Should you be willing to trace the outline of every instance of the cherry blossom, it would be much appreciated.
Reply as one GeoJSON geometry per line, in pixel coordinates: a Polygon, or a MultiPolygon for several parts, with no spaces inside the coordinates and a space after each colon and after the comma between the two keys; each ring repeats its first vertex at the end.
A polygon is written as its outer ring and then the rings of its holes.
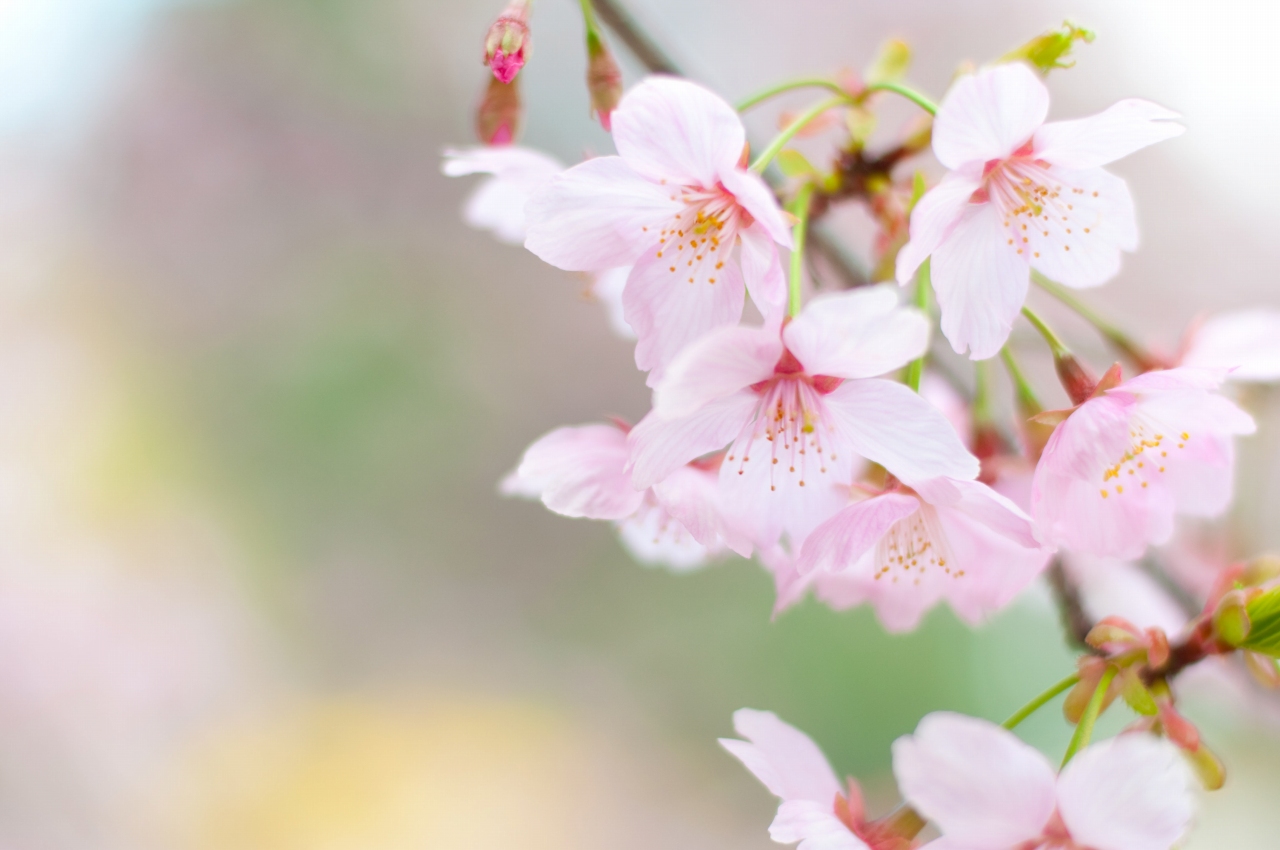
{"type": "Polygon", "coordinates": [[[1192,333],[1181,357],[1181,365],[1202,368],[1230,370],[1227,380],[1243,382],[1273,382],[1280,379],[1280,311],[1260,308],[1216,315],[1208,319],[1192,333]]]}
{"type": "Polygon", "coordinates": [[[865,458],[881,464],[905,482],[944,476],[975,478],[979,467],[938,409],[901,384],[873,377],[898,369],[926,349],[928,320],[916,309],[899,307],[896,289],[887,284],[816,298],[782,328],[732,327],[712,332],[684,351],[655,389],[653,410],[631,433],[633,483],[640,489],[650,487],[690,461],[731,444],[720,470],[720,489],[726,515],[761,548],[773,546],[785,532],[793,546],[848,503],[855,471],[865,458]]]}
{"type": "MultiPolygon", "coordinates": [[[[525,208],[532,195],[565,169],[560,162],[541,152],[517,146],[489,146],[475,148],[446,150],[442,171],[447,176],[486,174],[491,176],[480,183],[468,198],[463,210],[464,221],[472,227],[489,231],[503,243],[522,245],[527,235],[525,208]]],[[[625,339],[635,339],[635,333],[623,318],[622,291],[630,272],[630,266],[603,270],[590,275],[589,294],[606,308],[611,330],[625,339]]]]}
{"type": "Polygon", "coordinates": [[[1094,396],[1074,410],[1053,432],[1036,470],[1032,488],[1032,514],[1046,543],[1090,554],[1129,559],[1140,557],[1148,544],[1161,544],[1171,539],[1174,513],[1204,517],[1216,516],[1226,509],[1232,496],[1234,447],[1230,437],[1254,432],[1254,421],[1234,404],[1216,393],[1224,373],[1187,367],[1146,373],[1094,396]]]}
{"type": "Polygon", "coordinates": [[[914,735],[901,737],[893,745],[893,770],[906,801],[941,830],[943,836],[927,846],[932,850],[1168,850],[1186,834],[1194,813],[1189,772],[1174,746],[1146,733],[1128,734],[1085,748],[1058,774],[1042,754],[1003,728],[986,721],[940,711],[924,717],[914,735]]]}
{"type": "Polygon", "coordinates": [[[1121,251],[1135,251],[1138,239],[1132,200],[1125,182],[1099,167],[1144,147],[1182,133],[1184,127],[1171,121],[1177,114],[1145,100],[1123,100],[1090,118],[1044,124],[1050,98],[1044,83],[1025,65],[1014,63],[984,69],[957,80],[938,110],[931,139],[936,157],[951,171],[918,202],[910,218],[910,241],[896,259],[898,283],[907,284],[926,258],[932,256],[931,279],[942,312],[941,329],[956,351],[983,360],[999,352],[1025,299],[1031,268],[1068,287],[1100,286],[1118,272],[1121,251]]]}
{"type": "Polygon", "coordinates": [[[687,345],[715,328],[736,324],[742,313],[746,291],[764,314],[779,322],[787,293],[774,242],[790,247],[792,237],[771,191],[758,176],[741,167],[746,134],[736,112],[718,96],[692,82],[654,76],[627,92],[612,117],[613,137],[620,155],[595,158],[569,169],[535,194],[528,207],[530,225],[525,247],[549,263],[568,270],[595,271],[634,264],[623,297],[626,321],[637,333],[636,364],[656,385],[665,366],[687,345]]]}
{"type": "Polygon", "coordinates": [[[626,430],[611,423],[558,428],[531,444],[518,467],[500,484],[503,494],[539,499],[551,510],[566,516],[613,521],[630,553],[643,564],[663,564],[677,570],[693,569],[731,549],[746,557],[751,554],[751,545],[727,529],[718,508],[717,474],[714,461],[682,466],[656,485],[645,490],[635,490],[624,470],[628,457],[626,430]]]}
{"type": "Polygon", "coordinates": [[[855,831],[861,824],[862,800],[852,780],[848,797],[821,750],[807,735],[779,719],[774,713],[741,708],[734,713],[734,729],[745,739],[720,739],[721,745],[739,760],[781,801],[776,816],[769,829],[771,838],[778,843],[799,843],[800,850],[867,850],[868,844],[855,831]]]}
{"type": "Polygon", "coordinates": [[[1037,543],[1030,518],[1010,501],[980,482],[937,477],[894,489],[852,504],[814,530],[805,540],[796,565],[797,583],[825,577],[819,594],[837,610],[870,602],[886,629],[894,633],[914,629],[925,612],[944,598],[964,621],[975,624],[1007,604],[1042,571],[1050,554],[1037,543]]]}

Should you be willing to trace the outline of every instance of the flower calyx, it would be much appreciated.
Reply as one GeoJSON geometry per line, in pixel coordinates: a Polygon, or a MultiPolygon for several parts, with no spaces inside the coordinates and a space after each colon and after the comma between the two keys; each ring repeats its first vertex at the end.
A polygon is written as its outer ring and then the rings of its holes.
{"type": "Polygon", "coordinates": [[[836,816],[850,831],[864,842],[870,850],[913,850],[922,844],[916,837],[925,827],[926,821],[909,806],[904,805],[884,817],[871,821],[866,820],[864,800],[860,787],[854,779],[848,778],[848,796],[837,795],[834,805],[836,816]]]}
{"type": "Polygon", "coordinates": [[[510,84],[523,67],[528,57],[531,45],[528,23],[529,0],[513,0],[503,11],[489,28],[484,43],[484,64],[492,70],[495,80],[503,84],[510,84]]]}

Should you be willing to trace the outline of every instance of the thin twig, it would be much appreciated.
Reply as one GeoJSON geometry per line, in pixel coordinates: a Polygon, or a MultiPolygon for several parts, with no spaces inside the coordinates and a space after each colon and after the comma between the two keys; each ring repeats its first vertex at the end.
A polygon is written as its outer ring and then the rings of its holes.
{"type": "Polygon", "coordinates": [[[1048,570],[1048,580],[1058,607],[1063,626],[1070,640],[1079,647],[1092,652],[1092,648],[1086,643],[1086,638],[1094,625],[1084,608],[1079,589],[1066,573],[1064,565],[1060,557],[1055,556],[1048,570]]]}
{"type": "Polygon", "coordinates": [[[652,73],[659,73],[684,76],[677,65],[637,23],[623,5],[615,0],[592,0],[599,17],[622,41],[637,61],[652,73]]]}

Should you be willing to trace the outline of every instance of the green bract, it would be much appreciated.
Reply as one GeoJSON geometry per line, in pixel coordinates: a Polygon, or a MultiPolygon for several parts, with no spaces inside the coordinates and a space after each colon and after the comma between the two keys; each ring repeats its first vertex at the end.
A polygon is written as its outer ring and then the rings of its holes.
{"type": "Polygon", "coordinates": [[[1249,602],[1246,609],[1250,620],[1250,628],[1245,639],[1237,645],[1241,648],[1274,657],[1280,657],[1280,587],[1275,587],[1258,596],[1249,602]]]}

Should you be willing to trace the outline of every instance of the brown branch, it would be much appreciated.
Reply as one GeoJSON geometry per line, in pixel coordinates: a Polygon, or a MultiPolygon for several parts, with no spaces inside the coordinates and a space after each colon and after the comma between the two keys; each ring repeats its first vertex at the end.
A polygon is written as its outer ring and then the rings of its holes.
{"type": "Polygon", "coordinates": [[[1070,641],[1078,647],[1092,653],[1094,649],[1087,644],[1086,638],[1094,625],[1084,608],[1079,589],[1067,574],[1061,557],[1055,556],[1048,570],[1048,580],[1058,607],[1063,626],[1070,641]]]}

